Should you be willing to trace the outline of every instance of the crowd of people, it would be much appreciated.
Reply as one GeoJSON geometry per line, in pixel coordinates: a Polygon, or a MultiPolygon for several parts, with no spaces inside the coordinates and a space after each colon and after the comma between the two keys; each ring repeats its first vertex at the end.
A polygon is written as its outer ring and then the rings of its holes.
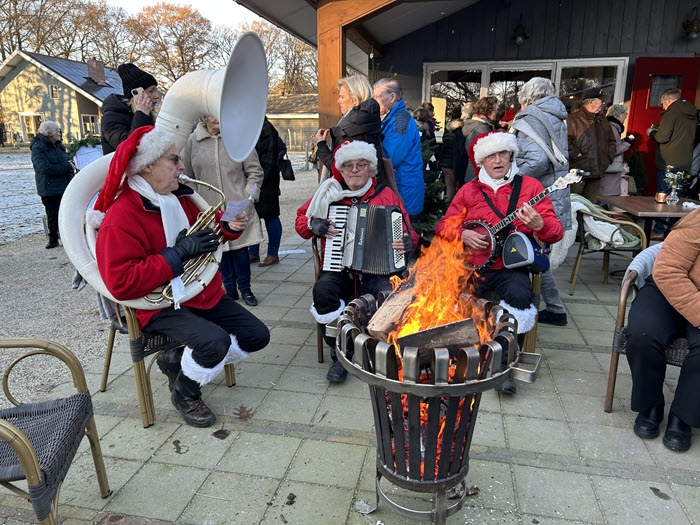
{"type": "MultiPolygon", "coordinates": [[[[625,132],[626,106],[614,103],[605,111],[607,96],[599,86],[582,91],[580,106],[569,114],[549,79],[536,77],[523,84],[518,93],[519,110],[499,111],[499,101],[491,95],[452,109],[441,131],[431,103],[410,112],[397,78],[382,78],[373,85],[361,74],[338,79],[340,121],[331,129],[319,129],[312,139],[320,169],[318,190],[298,209],[294,229],[303,239],[318,237],[323,247],[344,231],[330,216],[330,207],[387,206],[400,210],[403,236],[382,248],[405,256],[414,251],[420,240],[412,226],[423,211],[425,195],[424,166],[421,144],[442,137],[434,161],[444,176],[447,211],[436,226],[435,236],[462,244],[467,257],[476,261],[481,252],[489,253],[489,264],[476,268],[465,285],[477,295],[492,291],[517,321],[519,343],[536,322],[566,326],[566,311],[549,268],[541,268],[544,309],[538,312],[533,303],[529,267],[508,263],[498,250],[501,243],[469,225],[478,221],[493,226],[509,215],[517,217],[503,234],[518,232],[545,246],[558,242],[572,225],[569,187],[540,200],[535,198],[573,167],[588,175],[570,189],[595,203],[599,197],[630,193],[626,154],[636,139],[625,132]]],[[[161,94],[155,78],[131,63],[118,68],[125,91],[106,100],[102,125],[103,153],[115,152],[104,187],[93,207],[100,227],[95,256],[106,287],[117,301],[141,298],[163,283],[172,284],[174,305],[157,310],[136,310],[140,328],[177,339],[184,347],[159,355],[158,366],[168,378],[172,402],[190,426],[211,426],[217,419],[201,399],[201,390],[227,363],[236,362],[267,346],[270,330],[237,300],[252,308],[258,304],[251,288],[251,262],[263,267],[278,263],[282,224],[279,218],[280,157],[287,151],[273,125],[266,118],[256,147],[242,163],[231,160],[224,149],[218,120],[212,115],[203,115],[180,152],[175,148],[176,138],[155,126],[161,94]],[[194,190],[178,180],[183,172],[222,191],[226,202],[251,200],[249,207],[224,220],[220,211],[216,217],[221,234],[207,228],[187,234],[199,211],[186,197],[194,190]],[[199,295],[185,297],[181,278],[186,262],[216,250],[224,242],[220,271],[199,295]],[[268,235],[267,255],[261,262],[259,248],[264,241],[262,220],[268,235]]],[[[632,408],[640,412],[634,427],[639,437],[654,438],[663,415],[661,352],[676,329],[698,324],[691,302],[699,287],[695,269],[698,221],[687,218],[669,234],[669,247],[659,255],[659,271],[655,270],[633,306],[629,321],[638,329],[631,337],[640,352],[629,352],[633,376],[632,408]],[[689,262],[676,272],[678,279],[668,279],[677,260],[689,262]],[[665,336],[648,338],[647,326],[657,327],[665,336]],[[646,323],[650,310],[660,315],[646,323]]],[[[698,110],[671,88],[659,97],[664,111],[659,124],[646,132],[658,144],[659,190],[668,165],[690,171],[698,126],[698,110]]],[[[32,156],[37,176],[37,189],[47,210],[50,249],[58,245],[57,215],[61,195],[75,170],[66,155],[57,124],[45,121],[32,143],[32,156]]],[[[346,267],[332,272],[322,264],[312,295],[311,313],[323,331],[338,318],[346,304],[358,295],[388,289],[392,271],[370,273],[346,267]]],[[[697,404],[687,402],[696,372],[691,361],[681,375],[664,442],[671,450],[688,450],[691,426],[700,426],[697,404]]],[[[326,335],[332,361],[325,378],[334,384],[345,381],[347,373],[335,356],[335,340],[326,335]]],[[[218,192],[195,188],[210,205],[221,201],[218,192]]],[[[511,379],[498,388],[504,394],[516,395],[516,385],[511,379]]],[[[697,355],[699,342],[687,335],[692,356],[697,355]]]]}

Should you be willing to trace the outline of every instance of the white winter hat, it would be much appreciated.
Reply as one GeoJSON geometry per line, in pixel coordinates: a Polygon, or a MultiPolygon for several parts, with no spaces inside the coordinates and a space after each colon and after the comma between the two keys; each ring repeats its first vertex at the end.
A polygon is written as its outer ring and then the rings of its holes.
{"type": "Polygon", "coordinates": [[[472,147],[474,156],[474,161],[478,166],[482,166],[484,159],[488,156],[495,153],[503,151],[509,151],[516,155],[518,151],[517,140],[514,134],[502,131],[492,131],[475,137],[472,147]]]}
{"type": "Polygon", "coordinates": [[[335,161],[335,167],[340,171],[343,164],[348,161],[363,159],[369,162],[369,167],[373,173],[377,174],[377,154],[374,146],[364,141],[346,141],[337,148],[334,155],[335,161]]]}

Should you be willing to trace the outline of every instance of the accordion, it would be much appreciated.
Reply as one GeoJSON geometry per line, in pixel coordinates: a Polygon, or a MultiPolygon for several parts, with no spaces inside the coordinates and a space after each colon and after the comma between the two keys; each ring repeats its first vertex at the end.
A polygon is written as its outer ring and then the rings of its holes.
{"type": "Polygon", "coordinates": [[[391,247],[393,240],[403,239],[403,218],[399,206],[376,206],[365,204],[356,204],[352,206],[330,205],[328,219],[334,222],[339,234],[331,239],[326,239],[322,270],[339,272],[347,268],[364,273],[376,275],[386,275],[398,272],[405,268],[406,264],[404,255],[391,247]]]}

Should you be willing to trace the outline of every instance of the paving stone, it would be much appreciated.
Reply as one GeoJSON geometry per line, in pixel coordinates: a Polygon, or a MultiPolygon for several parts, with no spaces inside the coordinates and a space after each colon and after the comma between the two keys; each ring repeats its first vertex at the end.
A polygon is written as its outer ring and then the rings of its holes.
{"type": "Polygon", "coordinates": [[[354,488],[357,484],[365,455],[365,448],[361,446],[329,442],[319,442],[312,440],[305,440],[302,444],[290,467],[287,479],[295,481],[323,484],[348,488],[354,488]]]}
{"type": "Polygon", "coordinates": [[[263,519],[259,525],[278,525],[285,521],[290,524],[319,525],[325,525],[345,523],[350,512],[349,508],[353,500],[353,489],[324,485],[319,485],[290,481],[286,481],[281,484],[272,502],[267,508],[263,519]],[[288,506],[287,502],[289,494],[294,494],[294,504],[288,506]]]}
{"type": "Polygon", "coordinates": [[[217,470],[282,479],[288,468],[301,443],[301,439],[294,437],[263,434],[247,432],[241,434],[231,445],[221,459],[217,466],[217,470]]]}

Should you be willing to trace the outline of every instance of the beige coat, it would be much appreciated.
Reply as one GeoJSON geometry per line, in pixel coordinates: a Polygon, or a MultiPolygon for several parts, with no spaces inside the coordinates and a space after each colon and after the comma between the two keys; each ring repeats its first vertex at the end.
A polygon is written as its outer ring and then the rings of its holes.
{"type": "MultiPolygon", "coordinates": [[[[653,267],[653,276],[656,284],[670,304],[694,326],[700,327],[700,281],[700,243],[696,242],[700,237],[699,228],[689,227],[671,231],[660,250],[653,267]]],[[[694,210],[693,215],[696,222],[700,215],[700,211],[694,210]]]]}
{"type": "MultiPolygon", "coordinates": [[[[227,155],[220,135],[213,136],[209,134],[204,123],[200,122],[189,137],[181,153],[182,160],[185,166],[185,174],[195,179],[200,180],[222,190],[226,197],[226,202],[242,200],[249,197],[255,185],[257,185],[256,193],[253,197],[257,202],[264,174],[255,149],[243,163],[234,162],[227,155]]],[[[224,245],[225,252],[257,244],[263,241],[262,227],[254,206],[252,204],[247,210],[249,220],[247,228],[239,238],[224,245]]],[[[220,202],[220,196],[215,192],[197,185],[194,189],[212,206],[220,202]]]]}

